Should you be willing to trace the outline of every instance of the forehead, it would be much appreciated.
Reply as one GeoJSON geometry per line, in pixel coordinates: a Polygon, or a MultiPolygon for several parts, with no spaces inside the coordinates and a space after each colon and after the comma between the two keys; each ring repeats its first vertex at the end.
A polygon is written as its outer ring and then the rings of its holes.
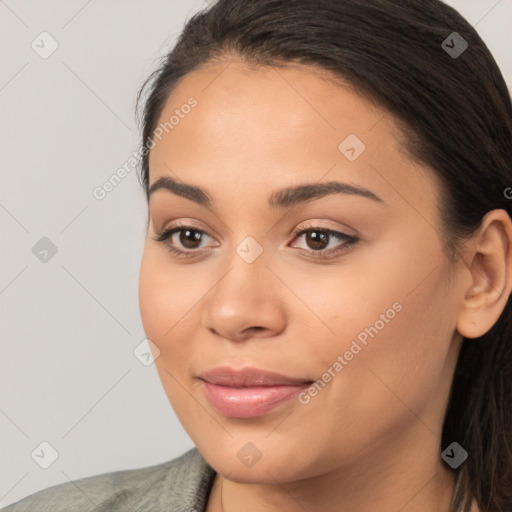
{"type": "Polygon", "coordinates": [[[265,198],[271,190],[308,181],[341,180],[369,188],[378,188],[380,197],[393,201],[402,192],[422,208],[422,201],[431,200],[436,191],[434,182],[424,167],[409,158],[402,146],[403,134],[394,118],[383,109],[367,100],[346,84],[329,73],[312,66],[296,65],[288,67],[255,67],[241,61],[230,60],[210,64],[185,76],[169,96],[159,119],[159,126],[166,126],[149,155],[150,185],[163,176],[171,175],[213,191],[223,184],[242,193],[266,189],[265,198]],[[346,158],[352,154],[342,151],[354,148],[356,159],[346,158]],[[185,107],[192,97],[196,105],[192,108],[185,107]]]}
{"type": "MultiPolygon", "coordinates": [[[[385,119],[386,112],[360,96],[352,86],[324,70],[311,66],[291,64],[286,67],[262,66],[257,67],[242,61],[230,61],[211,63],[184,76],[169,96],[157,123],[162,126],[174,116],[173,126],[162,136],[170,135],[171,143],[183,135],[190,135],[189,129],[193,128],[198,144],[208,143],[213,135],[226,139],[231,136],[231,145],[253,135],[264,138],[268,148],[278,148],[298,142],[302,145],[307,138],[311,145],[316,144],[320,139],[331,145],[349,131],[364,137],[379,123],[383,121],[387,132],[393,131],[385,142],[394,146],[401,134],[390,116],[385,119]],[[182,109],[189,110],[186,104],[193,97],[198,104],[188,115],[177,117],[182,109]]],[[[248,151],[259,143],[255,136],[252,144],[243,148],[248,151]]]]}

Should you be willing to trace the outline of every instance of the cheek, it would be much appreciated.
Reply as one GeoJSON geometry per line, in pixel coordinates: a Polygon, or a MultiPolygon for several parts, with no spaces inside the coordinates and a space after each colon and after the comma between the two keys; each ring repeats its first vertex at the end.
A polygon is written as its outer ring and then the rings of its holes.
{"type": "Polygon", "coordinates": [[[351,359],[341,373],[342,377],[333,388],[336,400],[342,402],[350,397],[350,403],[358,409],[355,415],[361,424],[368,424],[379,416],[386,424],[393,416],[398,423],[407,418],[412,410],[421,415],[443,380],[442,375],[450,347],[450,342],[453,329],[449,312],[445,312],[447,291],[443,291],[440,279],[424,282],[422,290],[409,295],[398,291],[392,295],[398,299],[393,303],[400,308],[390,308],[389,300],[381,301],[381,308],[376,308],[372,303],[372,314],[365,316],[366,322],[358,328],[351,338],[344,341],[342,349],[344,355],[352,340],[360,347],[353,350],[356,354],[347,353],[351,359]],[[444,311],[447,317],[440,318],[444,311]]]}
{"type": "Polygon", "coordinates": [[[198,322],[194,315],[194,308],[202,294],[194,284],[194,280],[186,270],[170,265],[168,260],[156,249],[146,247],[142,258],[139,277],[139,305],[141,318],[146,336],[160,349],[160,356],[156,361],[157,366],[165,366],[170,371],[178,368],[185,369],[192,356],[193,338],[193,329],[197,329],[198,322]]]}
{"type": "Polygon", "coordinates": [[[173,327],[185,313],[183,292],[185,291],[183,279],[184,272],[180,268],[170,265],[168,260],[159,248],[146,245],[141,263],[139,277],[139,307],[144,327],[151,331],[156,338],[162,340],[166,337],[170,337],[173,327]]]}
{"type": "Polygon", "coordinates": [[[164,332],[165,327],[164,322],[165,317],[160,310],[163,291],[161,283],[159,266],[150,252],[146,247],[142,258],[139,275],[139,307],[142,321],[147,337],[151,339],[161,350],[159,340],[164,332]]]}
{"type": "MultiPolygon", "coordinates": [[[[155,360],[155,365],[164,390],[173,409],[178,412],[190,409],[190,396],[183,391],[183,386],[188,386],[186,373],[192,356],[191,345],[183,342],[185,336],[184,331],[187,327],[187,311],[191,307],[186,307],[180,293],[183,290],[173,277],[178,271],[173,272],[168,263],[154,250],[146,247],[141,262],[139,277],[139,305],[142,322],[146,336],[158,347],[159,355],[155,360]]],[[[177,414],[181,421],[181,415],[177,414]]]]}
{"type": "Polygon", "coordinates": [[[418,243],[421,254],[404,254],[391,251],[372,255],[379,264],[372,260],[365,264],[361,259],[359,267],[354,266],[338,283],[332,281],[322,288],[323,292],[314,304],[314,294],[303,285],[302,294],[308,298],[313,310],[321,312],[322,319],[336,333],[319,340],[318,344],[303,347],[304,361],[315,361],[318,377],[330,369],[336,376],[330,380],[331,391],[322,391],[324,399],[340,408],[340,415],[347,417],[346,407],[355,407],[350,416],[365,422],[375,421],[375,415],[387,418],[391,410],[407,410],[404,404],[416,411],[421,411],[442,381],[455,325],[455,310],[450,305],[450,297],[454,293],[447,284],[447,268],[434,252],[437,247],[432,243],[431,253],[422,249],[423,245],[418,243]],[[339,355],[344,360],[334,367],[339,355]]]}

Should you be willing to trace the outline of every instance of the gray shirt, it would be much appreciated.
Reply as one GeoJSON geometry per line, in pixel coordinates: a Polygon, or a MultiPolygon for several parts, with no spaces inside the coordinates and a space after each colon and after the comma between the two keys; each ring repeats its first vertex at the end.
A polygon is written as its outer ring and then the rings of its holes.
{"type": "Polygon", "coordinates": [[[92,476],[61,484],[42,490],[4,508],[0,512],[155,512],[205,512],[206,506],[216,472],[207,463],[195,447],[182,455],[170,461],[149,467],[119,471],[92,476]]]}

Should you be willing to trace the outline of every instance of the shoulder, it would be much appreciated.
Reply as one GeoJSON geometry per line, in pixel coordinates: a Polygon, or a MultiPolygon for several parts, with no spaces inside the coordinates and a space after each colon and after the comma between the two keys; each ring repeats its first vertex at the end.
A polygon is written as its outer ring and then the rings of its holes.
{"type": "Polygon", "coordinates": [[[205,507],[215,473],[202,457],[197,448],[193,448],[175,459],[149,467],[119,471],[92,476],[54,486],[40,491],[2,509],[1,512],[115,512],[129,510],[135,512],[151,512],[177,510],[185,512],[201,512],[205,507]]]}

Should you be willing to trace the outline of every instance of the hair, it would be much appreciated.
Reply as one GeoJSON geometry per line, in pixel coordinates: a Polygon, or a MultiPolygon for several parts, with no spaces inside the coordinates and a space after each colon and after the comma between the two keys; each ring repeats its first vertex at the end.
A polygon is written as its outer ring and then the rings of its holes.
{"type": "MultiPolygon", "coordinates": [[[[233,56],[255,66],[313,65],[345,81],[364,98],[388,111],[401,128],[404,148],[410,157],[428,167],[441,192],[438,201],[443,249],[452,262],[460,262],[460,248],[478,228],[484,215],[492,209],[504,209],[511,216],[511,203],[504,191],[512,182],[512,107],[510,93],[494,58],[474,28],[455,9],[437,0],[239,0],[219,0],[189,19],[174,46],[144,83],[137,96],[137,109],[148,87],[142,119],[142,143],[148,143],[170,94],[185,75],[213,62],[227,62],[233,56]],[[449,55],[442,43],[456,31],[469,45],[460,56],[449,55]]],[[[441,449],[456,441],[469,453],[467,460],[455,470],[457,484],[451,511],[469,511],[473,498],[482,512],[511,512],[512,506],[512,306],[507,296],[507,303],[499,319],[487,333],[476,339],[464,338],[456,368],[443,424],[441,449]]],[[[139,177],[147,198],[149,182],[149,154],[147,150],[141,161],[139,177]]]]}

